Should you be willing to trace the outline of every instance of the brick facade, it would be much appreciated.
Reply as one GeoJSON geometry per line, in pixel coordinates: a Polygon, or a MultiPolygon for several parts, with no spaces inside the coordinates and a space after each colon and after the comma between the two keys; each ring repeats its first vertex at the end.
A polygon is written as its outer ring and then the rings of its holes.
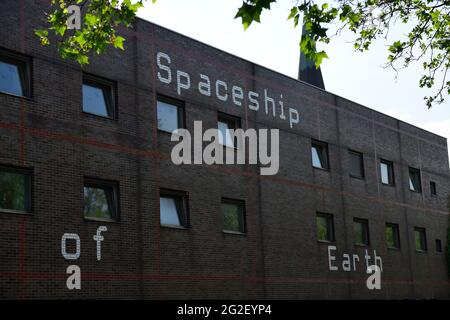
{"type": "Polygon", "coordinates": [[[22,98],[0,93],[0,164],[33,169],[32,214],[0,213],[0,298],[84,298],[167,299],[172,298],[263,299],[450,298],[450,291],[446,257],[450,181],[446,139],[332,94],[279,74],[143,20],[137,20],[133,30],[124,30],[127,51],[109,50],[107,54],[93,58],[83,70],[74,63],[60,59],[54,46],[42,48],[32,30],[44,26],[40,12],[46,8],[44,0],[2,0],[0,20],[0,47],[31,57],[32,98],[22,98]],[[260,176],[258,166],[246,165],[225,166],[189,165],[176,166],[170,161],[171,135],[156,131],[156,97],[158,93],[184,102],[187,129],[192,130],[194,120],[202,120],[204,128],[216,128],[218,111],[240,117],[244,128],[280,128],[280,170],[276,176],[260,176]],[[367,290],[364,263],[354,272],[328,270],[328,245],[316,240],[315,216],[317,211],[333,214],[338,264],[343,253],[364,255],[365,248],[353,245],[353,217],[368,219],[370,231],[370,255],[375,250],[383,259],[382,290],[367,290]],[[242,106],[201,95],[195,87],[200,73],[262,95],[265,88],[276,101],[282,93],[284,105],[298,109],[301,121],[291,128],[289,122],[265,113],[262,97],[258,113],[249,109],[247,96],[242,106]],[[111,224],[83,219],[83,177],[95,177],[119,182],[120,188],[120,220],[111,224]],[[111,120],[83,113],[81,88],[83,72],[113,80],[117,87],[117,120],[111,120]],[[186,229],[161,227],[159,219],[159,188],[182,190],[189,194],[190,227],[186,229]],[[245,201],[247,235],[222,233],[220,206],[223,197],[245,201]],[[174,82],[166,85],[157,79],[156,52],[164,52],[171,57],[171,71],[182,70],[192,75],[192,88],[178,94],[174,82]],[[311,139],[328,142],[330,171],[313,169],[311,165],[311,139]],[[61,254],[61,238],[64,233],[77,233],[81,239],[81,257],[76,261],[66,261],[61,254]],[[349,177],[348,149],[364,153],[365,180],[349,177]],[[379,158],[394,161],[395,183],[393,187],[380,184],[379,158]],[[386,249],[384,228],[387,222],[399,224],[401,249],[386,249]],[[66,286],[66,268],[73,263],[81,267],[82,290],[68,290],[66,286]],[[420,168],[423,193],[412,193],[408,187],[408,167],[420,168]],[[428,251],[423,254],[415,250],[414,227],[426,227],[428,251]],[[96,242],[92,239],[99,225],[107,225],[101,261],[96,261],[96,242]],[[437,197],[430,196],[429,181],[436,181],[437,197]],[[435,238],[443,242],[443,254],[435,251],[435,238]]]}

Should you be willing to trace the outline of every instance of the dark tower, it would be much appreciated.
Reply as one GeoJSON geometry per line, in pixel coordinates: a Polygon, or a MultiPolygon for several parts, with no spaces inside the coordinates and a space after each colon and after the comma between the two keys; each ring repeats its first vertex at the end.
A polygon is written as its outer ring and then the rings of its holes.
{"type": "MultiPolygon", "coordinates": [[[[322,75],[320,67],[318,68],[315,67],[315,63],[309,59],[301,52],[300,55],[299,72],[298,79],[305,82],[322,89],[325,89],[322,75]]],[[[302,30],[302,35],[306,33],[305,26],[304,28],[304,24],[302,30]]]]}

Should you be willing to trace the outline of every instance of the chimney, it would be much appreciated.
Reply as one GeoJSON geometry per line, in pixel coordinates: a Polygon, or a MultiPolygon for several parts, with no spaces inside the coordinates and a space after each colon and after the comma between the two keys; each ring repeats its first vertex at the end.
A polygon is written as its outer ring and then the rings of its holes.
{"type": "MultiPolygon", "coordinates": [[[[309,59],[301,52],[300,55],[299,72],[298,79],[302,81],[310,84],[317,87],[325,90],[322,74],[320,68],[316,68],[314,62],[309,59]]],[[[307,33],[304,24],[302,30],[302,35],[307,33]]]]}

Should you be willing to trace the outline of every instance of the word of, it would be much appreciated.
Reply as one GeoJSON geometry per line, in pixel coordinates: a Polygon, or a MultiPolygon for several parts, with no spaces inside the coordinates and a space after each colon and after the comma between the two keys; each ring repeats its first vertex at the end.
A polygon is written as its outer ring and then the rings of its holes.
{"type": "Polygon", "coordinates": [[[202,125],[202,121],[194,121],[193,153],[194,157],[193,162],[191,157],[192,145],[192,138],[190,132],[185,129],[177,129],[172,132],[171,141],[181,141],[173,147],[171,154],[172,162],[177,165],[184,164],[223,164],[224,156],[223,152],[224,146],[223,141],[226,140],[231,143],[231,147],[226,148],[225,164],[246,164],[246,139],[248,139],[248,152],[249,164],[257,164],[259,159],[259,164],[269,167],[260,167],[260,175],[276,175],[279,169],[279,129],[270,129],[270,145],[271,155],[268,154],[268,129],[262,129],[257,130],[249,128],[245,131],[241,129],[231,130],[225,130],[226,139],[223,137],[224,133],[217,129],[208,129],[203,134],[202,125]],[[202,153],[203,142],[211,142],[205,148],[202,153]],[[234,146],[234,141],[236,141],[236,149],[234,146]],[[237,158],[235,162],[235,155],[237,158]]]}
{"type": "MultiPolygon", "coordinates": [[[[64,233],[61,239],[61,253],[63,257],[67,260],[72,261],[79,259],[81,252],[81,241],[79,235],[74,233],[64,233]],[[71,253],[67,253],[67,245],[66,245],[68,241],[75,241],[75,252],[71,253]]],[[[81,290],[81,268],[77,265],[69,265],[66,270],[66,274],[70,275],[66,281],[66,285],[69,290],[81,290]]],[[[107,231],[107,226],[98,226],[96,234],[93,238],[97,244],[96,248],[97,254],[97,260],[100,261],[101,259],[101,243],[105,238],[100,234],[107,231]]]]}
{"type": "MultiPolygon", "coordinates": [[[[203,74],[199,74],[196,86],[200,94],[210,97],[214,95],[216,99],[222,102],[232,101],[234,105],[241,107],[246,95],[249,100],[248,109],[255,111],[260,110],[260,93],[251,91],[246,94],[241,87],[234,85],[230,86],[227,82],[217,79],[212,85],[210,76],[203,74]]],[[[156,60],[159,70],[157,74],[159,81],[165,84],[171,84],[175,77],[177,94],[180,96],[183,90],[190,90],[192,86],[191,74],[181,70],[176,70],[175,75],[170,67],[172,60],[168,54],[159,51],[156,56],[156,60]]],[[[283,120],[289,119],[289,123],[291,128],[301,120],[297,110],[289,107],[286,115],[286,112],[283,100],[283,95],[280,93],[280,99],[277,104],[274,99],[268,95],[267,89],[264,89],[263,99],[265,112],[268,116],[270,108],[273,117],[277,116],[283,120]]]]}

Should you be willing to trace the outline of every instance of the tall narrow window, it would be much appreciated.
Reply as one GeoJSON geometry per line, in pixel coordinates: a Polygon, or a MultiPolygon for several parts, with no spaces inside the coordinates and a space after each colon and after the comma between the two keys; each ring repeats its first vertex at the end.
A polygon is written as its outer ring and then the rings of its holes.
{"type": "Polygon", "coordinates": [[[159,96],[157,103],[157,120],[158,130],[171,133],[176,130],[184,127],[184,108],[182,102],[159,96]]]}
{"type": "Polygon", "coordinates": [[[188,227],[189,223],[188,214],[187,193],[183,192],[162,189],[160,192],[160,222],[162,226],[169,226],[188,227]]]}
{"type": "Polygon", "coordinates": [[[324,169],[327,170],[329,169],[328,152],[328,145],[327,143],[315,140],[312,140],[312,145],[311,149],[312,155],[312,164],[314,168],[324,169]]]}
{"type": "Polygon", "coordinates": [[[109,221],[117,221],[119,217],[118,192],[118,184],[115,182],[95,179],[89,178],[85,178],[84,185],[84,215],[86,219],[109,221]]]}
{"type": "Polygon", "coordinates": [[[319,241],[327,242],[331,242],[335,241],[334,226],[333,220],[333,216],[330,214],[321,213],[317,213],[316,217],[317,239],[319,241]]]}
{"type": "Polygon", "coordinates": [[[5,167],[0,167],[0,211],[11,212],[27,213],[31,212],[31,172],[28,170],[5,167]]]}
{"type": "Polygon", "coordinates": [[[18,96],[30,96],[31,79],[30,74],[30,62],[28,58],[25,58],[16,54],[9,53],[0,50],[0,92],[6,93],[18,96]]]}
{"type": "Polygon", "coordinates": [[[400,247],[400,243],[399,228],[398,224],[388,223],[386,225],[385,234],[387,247],[390,248],[399,249],[400,247]]]}
{"type": "Polygon", "coordinates": [[[240,118],[229,115],[224,114],[219,112],[218,119],[219,142],[219,143],[225,146],[230,147],[235,147],[236,145],[236,139],[233,139],[232,135],[230,134],[230,130],[235,130],[239,128],[240,126],[240,118]]]}
{"type": "Polygon", "coordinates": [[[430,181],[430,192],[431,196],[435,196],[437,195],[437,191],[436,184],[434,181],[430,181]]]}
{"type": "Polygon", "coordinates": [[[112,82],[102,79],[88,75],[83,75],[83,110],[84,112],[96,115],[113,119],[116,118],[115,102],[114,85],[112,82]]]}
{"type": "Polygon", "coordinates": [[[393,163],[390,161],[385,160],[381,159],[380,162],[380,168],[381,180],[382,184],[393,186],[394,184],[394,176],[393,163]]]}
{"type": "Polygon", "coordinates": [[[420,170],[415,168],[411,168],[410,166],[409,171],[409,187],[411,191],[418,192],[420,193],[421,191],[421,183],[420,170]]]}
{"type": "Polygon", "coordinates": [[[226,199],[222,199],[222,203],[221,208],[223,227],[223,231],[227,232],[244,233],[246,232],[245,217],[245,211],[244,202],[242,201],[226,199]]]}
{"type": "Polygon", "coordinates": [[[369,235],[369,229],[368,220],[364,219],[356,218],[354,218],[353,226],[354,238],[354,243],[357,245],[362,245],[367,246],[370,244],[369,235]]]}
{"type": "Polygon", "coordinates": [[[436,239],[436,252],[441,253],[442,251],[442,243],[440,239],[436,239]]]}
{"type": "Polygon", "coordinates": [[[414,228],[415,240],[415,247],[417,251],[423,252],[427,251],[427,245],[426,234],[426,230],[423,228],[416,227],[414,228]]]}
{"type": "Polygon", "coordinates": [[[363,154],[355,151],[349,150],[349,158],[350,172],[350,176],[355,178],[364,179],[364,165],[363,154]]]}

